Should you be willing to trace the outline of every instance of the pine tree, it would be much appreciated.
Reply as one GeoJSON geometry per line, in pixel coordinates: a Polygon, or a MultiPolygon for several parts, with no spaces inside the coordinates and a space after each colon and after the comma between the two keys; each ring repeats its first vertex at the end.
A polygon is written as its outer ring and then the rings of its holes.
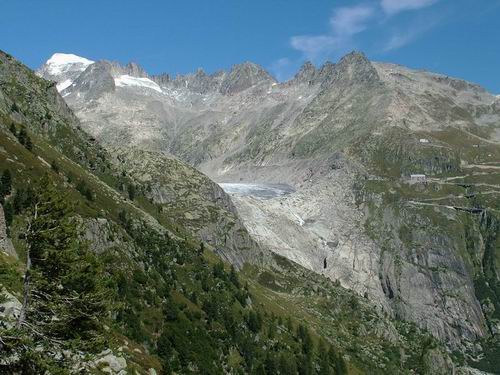
{"type": "Polygon", "coordinates": [[[279,358],[278,366],[279,368],[279,373],[282,374],[296,374],[297,372],[297,366],[295,358],[288,354],[282,353],[279,358]]]}
{"type": "Polygon", "coordinates": [[[301,324],[300,324],[297,329],[297,335],[300,339],[302,343],[302,349],[304,353],[304,354],[309,355],[314,351],[314,345],[311,336],[307,327],[301,324]]]}
{"type": "Polygon", "coordinates": [[[332,371],[330,367],[330,360],[325,342],[322,339],[319,344],[318,351],[319,372],[317,373],[320,375],[331,375],[332,371]]]}
{"type": "Polygon", "coordinates": [[[86,185],[85,181],[81,180],[80,180],[77,185],[76,188],[87,200],[92,201],[93,201],[94,197],[93,196],[92,190],[86,185]]]}
{"type": "Polygon", "coordinates": [[[34,202],[29,212],[28,227],[26,231],[26,250],[27,264],[25,276],[23,303],[17,326],[33,331],[35,335],[47,340],[78,339],[91,344],[100,337],[101,319],[106,315],[109,305],[109,293],[104,286],[103,270],[98,258],[79,241],[76,223],[70,216],[72,211],[65,197],[58,193],[46,175],[42,180],[36,192],[34,202]]]}
{"type": "Polygon", "coordinates": [[[258,311],[257,314],[254,310],[250,310],[248,315],[247,322],[248,327],[252,332],[257,333],[261,330],[262,326],[262,317],[258,311]]]}
{"type": "Polygon", "coordinates": [[[343,375],[348,373],[346,362],[342,356],[337,354],[331,346],[328,352],[328,355],[330,363],[334,366],[335,370],[335,375],[343,375]]]}
{"type": "Polygon", "coordinates": [[[2,174],[2,175],[0,179],[0,195],[2,198],[6,196],[11,194],[12,190],[12,177],[11,173],[9,169],[5,169],[2,174]]]}
{"type": "Polygon", "coordinates": [[[26,131],[24,127],[23,126],[17,135],[18,140],[20,144],[24,146],[26,143],[27,138],[28,136],[26,131]]]}
{"type": "Polygon", "coordinates": [[[28,135],[26,136],[25,147],[29,152],[33,151],[33,144],[30,137],[28,135]]]}
{"type": "Polygon", "coordinates": [[[204,249],[205,249],[204,245],[205,246],[203,242],[201,242],[200,245],[198,252],[198,255],[201,256],[204,254],[204,249]]]}
{"type": "Polygon", "coordinates": [[[136,190],[134,185],[133,184],[129,184],[127,188],[128,193],[129,197],[129,199],[133,201],[135,199],[136,195],[136,190]]]}
{"type": "Polygon", "coordinates": [[[59,173],[59,166],[56,160],[52,160],[51,164],[51,168],[55,173],[59,173]]]}
{"type": "Polygon", "coordinates": [[[13,135],[17,137],[17,130],[15,124],[12,122],[9,128],[9,130],[13,135]]]}
{"type": "Polygon", "coordinates": [[[235,287],[239,289],[241,286],[239,281],[238,276],[235,269],[233,265],[231,265],[231,271],[230,269],[229,279],[233,284],[235,287]]]}
{"type": "Polygon", "coordinates": [[[3,208],[4,210],[5,221],[8,229],[11,225],[13,220],[14,212],[13,205],[12,205],[9,200],[8,202],[6,202],[3,208]]]}

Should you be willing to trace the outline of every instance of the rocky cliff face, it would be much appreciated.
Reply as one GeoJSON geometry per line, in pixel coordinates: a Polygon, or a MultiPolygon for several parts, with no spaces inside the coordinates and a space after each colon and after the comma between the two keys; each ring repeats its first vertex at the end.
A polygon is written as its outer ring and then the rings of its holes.
{"type": "Polygon", "coordinates": [[[211,245],[220,256],[240,268],[246,263],[262,263],[266,257],[265,253],[260,247],[250,236],[238,217],[235,207],[227,194],[215,183],[195,169],[176,159],[167,155],[135,149],[113,149],[117,167],[122,169],[139,184],[135,187],[143,193],[150,202],[156,205],[163,215],[180,227],[188,229],[192,233],[196,235],[199,240],[211,245]]]}
{"type": "MultiPolygon", "coordinates": [[[[476,85],[444,76],[388,64],[371,62],[362,53],[351,53],[335,64],[326,62],[320,69],[306,63],[290,82],[277,83],[257,65],[245,63],[234,67],[231,71],[208,75],[201,71],[185,77],[150,77],[155,86],[145,80],[118,87],[100,95],[90,104],[79,96],[79,89],[68,88],[63,94],[88,131],[108,144],[129,145],[171,153],[195,166],[217,181],[284,183],[292,185],[297,192],[278,199],[265,201],[250,197],[234,197],[235,204],[247,228],[260,244],[350,288],[374,301],[393,316],[414,321],[457,349],[491,333],[496,319],[485,309],[498,287],[498,246],[496,230],[486,239],[478,211],[494,217],[498,210],[500,145],[500,112],[497,98],[476,85]],[[427,182],[414,184],[411,175],[424,174],[427,182]]],[[[116,83],[122,73],[110,73],[116,83]]],[[[159,191],[156,198],[167,194],[159,191]]]]}
{"type": "Polygon", "coordinates": [[[9,255],[14,257],[17,258],[17,254],[14,248],[11,240],[8,236],[7,233],[7,229],[4,212],[2,205],[0,203],[0,249],[5,252],[9,255]]]}

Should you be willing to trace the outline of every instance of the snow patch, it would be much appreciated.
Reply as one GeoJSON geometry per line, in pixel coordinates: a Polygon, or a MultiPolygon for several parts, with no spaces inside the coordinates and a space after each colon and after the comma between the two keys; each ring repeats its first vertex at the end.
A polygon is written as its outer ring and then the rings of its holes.
{"type": "Polygon", "coordinates": [[[61,74],[70,70],[79,71],[83,71],[90,65],[94,63],[94,61],[73,54],[55,53],[46,63],[48,72],[53,75],[61,74]]]}
{"type": "Polygon", "coordinates": [[[265,199],[269,199],[278,197],[292,193],[295,191],[291,186],[283,184],[256,184],[248,183],[250,184],[242,183],[218,183],[225,192],[229,194],[233,194],[243,196],[252,196],[258,198],[265,199]]]}
{"type": "Polygon", "coordinates": [[[73,82],[69,79],[66,80],[62,82],[57,84],[56,87],[58,91],[59,92],[60,92],[72,85],[73,82]]]}
{"type": "Polygon", "coordinates": [[[159,85],[147,78],[141,78],[135,77],[128,75],[122,75],[114,79],[116,86],[121,87],[130,87],[128,86],[141,87],[151,89],[161,93],[163,92],[159,85]]]}

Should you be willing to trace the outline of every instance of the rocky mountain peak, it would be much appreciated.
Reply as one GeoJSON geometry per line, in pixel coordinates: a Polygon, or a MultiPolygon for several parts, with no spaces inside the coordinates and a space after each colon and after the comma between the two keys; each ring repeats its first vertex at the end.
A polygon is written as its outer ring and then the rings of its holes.
{"type": "Polygon", "coordinates": [[[134,62],[129,62],[124,68],[126,74],[136,77],[148,77],[148,75],[144,69],[141,66],[134,62]]]}
{"type": "Polygon", "coordinates": [[[246,62],[244,63],[234,65],[224,78],[221,84],[220,91],[223,94],[230,95],[247,89],[257,84],[265,81],[272,82],[277,82],[264,68],[254,63],[246,62]]]}
{"type": "Polygon", "coordinates": [[[115,68],[114,64],[108,61],[102,60],[88,66],[75,80],[71,88],[71,91],[83,93],[87,99],[95,98],[104,93],[112,91],[115,89],[115,84],[112,72],[115,68]]]}
{"type": "Polygon", "coordinates": [[[188,88],[192,91],[198,93],[206,93],[210,91],[216,91],[216,85],[213,80],[212,76],[206,74],[206,73],[202,68],[198,68],[195,74],[189,77],[189,81],[188,88]]]}
{"type": "Polygon", "coordinates": [[[196,71],[195,76],[198,77],[203,77],[207,76],[207,75],[203,69],[204,68],[198,68],[196,71]]]}
{"type": "Polygon", "coordinates": [[[83,71],[86,67],[95,62],[93,61],[73,54],[59,53],[55,53],[46,61],[45,66],[49,72],[53,75],[57,75],[69,70],[76,70],[83,71]]]}
{"type": "Polygon", "coordinates": [[[162,86],[168,85],[172,80],[170,74],[166,73],[162,73],[160,74],[151,76],[151,79],[155,82],[162,86]]]}
{"type": "Polygon", "coordinates": [[[346,64],[359,63],[363,64],[370,63],[370,62],[364,53],[360,51],[351,51],[351,52],[342,57],[339,61],[339,64],[346,63],[346,64]]]}
{"type": "Polygon", "coordinates": [[[90,65],[94,63],[94,61],[73,54],[59,53],[54,53],[37,72],[38,75],[46,79],[54,81],[58,83],[57,88],[60,91],[71,85],[76,78],[90,65]]]}
{"type": "Polygon", "coordinates": [[[212,91],[217,91],[218,87],[217,82],[215,82],[212,75],[208,75],[202,68],[198,68],[195,73],[192,73],[184,75],[177,75],[174,80],[170,80],[169,75],[163,76],[168,77],[168,80],[162,83],[168,84],[169,83],[178,88],[180,87],[185,88],[193,92],[203,94],[212,91]]]}
{"type": "Polygon", "coordinates": [[[375,68],[372,64],[362,52],[353,51],[341,58],[339,62],[335,66],[335,72],[333,77],[333,81],[353,84],[372,83],[380,81],[379,76],[375,68]]]}
{"type": "Polygon", "coordinates": [[[332,77],[333,77],[335,68],[335,64],[329,61],[326,61],[317,71],[315,78],[316,82],[327,82],[331,81],[332,77]]]}
{"type": "Polygon", "coordinates": [[[293,81],[301,83],[310,83],[314,80],[317,73],[317,71],[315,67],[310,61],[306,61],[300,68],[298,72],[294,75],[293,81]]]}

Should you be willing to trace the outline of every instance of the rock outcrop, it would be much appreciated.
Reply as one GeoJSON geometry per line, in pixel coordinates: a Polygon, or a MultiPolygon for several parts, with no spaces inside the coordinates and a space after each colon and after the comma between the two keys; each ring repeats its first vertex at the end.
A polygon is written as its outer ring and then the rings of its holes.
{"type": "Polygon", "coordinates": [[[9,255],[14,257],[17,258],[17,254],[15,250],[11,240],[8,236],[7,233],[7,229],[4,212],[2,205],[0,203],[0,250],[5,252],[9,255]]]}
{"type": "MultiPolygon", "coordinates": [[[[182,162],[170,156],[158,153],[139,150],[115,149],[113,152],[117,159],[117,165],[141,184],[136,187],[141,190],[151,202],[160,206],[163,215],[185,228],[190,229],[199,239],[212,246],[216,252],[236,266],[241,268],[245,262],[260,262],[262,249],[250,236],[238,216],[235,208],[229,196],[219,186],[197,170],[182,162]]],[[[107,224],[99,222],[92,224],[102,226],[107,224]]]]}
{"type": "Polygon", "coordinates": [[[18,317],[21,310],[22,305],[20,301],[16,297],[10,293],[3,287],[0,291],[0,296],[4,302],[0,302],[0,327],[7,329],[14,327],[18,317]]]}

